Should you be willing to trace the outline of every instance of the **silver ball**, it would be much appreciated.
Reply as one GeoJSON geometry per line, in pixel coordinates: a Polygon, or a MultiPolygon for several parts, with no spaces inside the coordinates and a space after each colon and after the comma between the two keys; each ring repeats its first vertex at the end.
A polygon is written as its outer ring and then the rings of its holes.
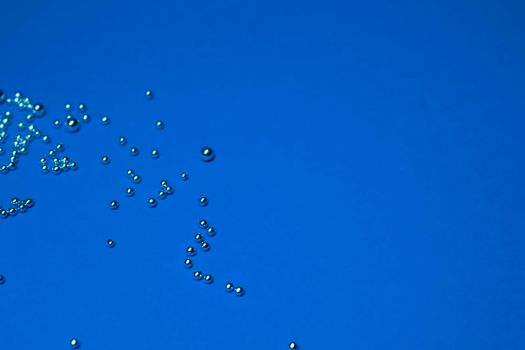
{"type": "Polygon", "coordinates": [[[43,165],[41,166],[41,170],[43,173],[47,173],[46,174],[50,172],[50,167],[47,165],[43,165]]]}
{"type": "Polygon", "coordinates": [[[165,125],[163,121],[159,120],[157,121],[156,122],[156,128],[160,130],[164,129],[165,125]]]}
{"type": "Polygon", "coordinates": [[[159,199],[166,199],[168,195],[164,190],[160,190],[158,194],[159,199]]]}
{"type": "Polygon", "coordinates": [[[6,209],[0,208],[0,218],[4,218],[4,219],[8,217],[9,215],[9,213],[5,210],[6,209]]]}
{"type": "Polygon", "coordinates": [[[153,92],[150,90],[146,90],[145,93],[145,98],[149,100],[152,100],[154,96],[153,97],[153,92]]]}
{"type": "Polygon", "coordinates": [[[66,103],[64,106],[65,111],[70,112],[73,110],[73,106],[69,103],[66,103]]]}
{"type": "Polygon", "coordinates": [[[184,260],[184,267],[189,268],[193,267],[193,263],[191,259],[188,258],[184,260]]]}
{"type": "Polygon", "coordinates": [[[79,103],[78,108],[78,110],[82,112],[86,112],[87,111],[87,107],[86,104],[82,103],[79,103]]]}
{"type": "Polygon", "coordinates": [[[11,216],[16,216],[17,214],[17,210],[15,208],[11,207],[7,209],[8,214],[11,216]]]}
{"type": "Polygon", "coordinates": [[[132,169],[128,169],[127,172],[128,177],[130,177],[132,179],[135,174],[134,173],[132,169]]]}
{"type": "Polygon", "coordinates": [[[289,345],[289,349],[298,349],[298,345],[294,342],[291,342],[289,345]]]}
{"type": "Polygon", "coordinates": [[[101,159],[101,163],[104,165],[106,165],[110,164],[110,158],[107,156],[102,156],[101,159]]]}
{"type": "Polygon", "coordinates": [[[211,274],[208,274],[204,275],[203,279],[205,283],[209,284],[213,283],[213,276],[211,274]]]}
{"type": "Polygon", "coordinates": [[[66,149],[65,148],[64,144],[60,143],[58,143],[55,148],[57,152],[62,152],[66,149]]]}
{"type": "Polygon", "coordinates": [[[130,154],[133,156],[138,156],[139,154],[139,149],[136,147],[131,147],[130,150],[130,154]]]}
{"type": "Polygon", "coordinates": [[[165,187],[164,190],[168,195],[172,195],[174,192],[174,191],[173,187],[172,187],[168,185],[168,186],[165,187]]]}
{"type": "Polygon", "coordinates": [[[24,121],[23,123],[22,121],[18,123],[18,128],[21,132],[22,131],[26,129],[26,125],[24,121]]]}
{"type": "Polygon", "coordinates": [[[157,159],[155,158],[159,158],[160,154],[158,150],[157,149],[153,149],[151,152],[151,157],[157,159]]]}
{"type": "Polygon", "coordinates": [[[202,272],[198,271],[195,271],[193,275],[195,280],[199,281],[202,280],[203,276],[202,272]]]}
{"type": "Polygon", "coordinates": [[[208,205],[208,201],[207,197],[202,196],[202,197],[199,198],[199,205],[203,207],[207,206],[208,205]]]}
{"type": "Polygon", "coordinates": [[[199,244],[201,244],[201,249],[205,252],[209,251],[211,247],[209,243],[205,241],[203,241],[199,244]]]}
{"type": "Polygon", "coordinates": [[[71,339],[70,342],[71,347],[74,349],[78,349],[80,346],[80,342],[76,339],[71,339]]]}
{"type": "Polygon", "coordinates": [[[51,138],[47,135],[43,135],[45,136],[42,136],[42,142],[46,143],[46,144],[51,142],[51,138]]]}
{"type": "Polygon", "coordinates": [[[195,256],[197,252],[196,253],[196,249],[192,246],[188,246],[186,249],[186,255],[191,256],[195,256]]]}
{"type": "Polygon", "coordinates": [[[202,218],[199,222],[199,227],[202,229],[207,229],[209,226],[207,220],[203,219],[202,218]]]}
{"type": "Polygon", "coordinates": [[[59,120],[57,119],[53,121],[53,127],[58,129],[59,128],[62,126],[62,122],[59,120]]]}
{"type": "Polygon", "coordinates": [[[105,116],[103,116],[100,121],[102,125],[108,125],[110,124],[110,120],[109,117],[105,116]]]}
{"type": "Polygon", "coordinates": [[[28,199],[26,199],[25,202],[24,202],[27,207],[28,208],[32,208],[34,205],[34,200],[30,198],[28,199]]]}
{"type": "Polygon", "coordinates": [[[169,184],[167,180],[161,180],[160,183],[161,186],[164,187],[168,186],[169,184]]]}
{"type": "Polygon", "coordinates": [[[201,158],[203,161],[208,162],[212,161],[215,157],[214,151],[209,147],[203,147],[200,152],[201,158]]]}
{"type": "Polygon", "coordinates": [[[78,165],[75,161],[71,161],[70,163],[69,161],[68,168],[72,170],[76,170],[78,169],[78,165]]]}
{"type": "Polygon", "coordinates": [[[198,233],[197,232],[194,236],[195,241],[199,243],[203,242],[204,238],[204,236],[202,234],[198,233]]]}
{"type": "Polygon", "coordinates": [[[127,189],[126,187],[126,194],[129,198],[130,197],[134,196],[135,192],[135,191],[132,187],[128,187],[127,189]]]}
{"type": "Polygon", "coordinates": [[[244,295],[245,293],[245,291],[243,287],[242,287],[239,286],[234,289],[236,295],[240,297],[244,295]]]}
{"type": "Polygon", "coordinates": [[[133,182],[139,184],[137,183],[141,183],[142,180],[140,175],[135,174],[132,178],[133,182]]]}
{"type": "Polygon", "coordinates": [[[90,118],[89,114],[83,114],[81,118],[82,122],[86,123],[86,124],[91,122],[91,116],[90,118]]]}
{"type": "Polygon", "coordinates": [[[225,288],[226,292],[230,293],[234,291],[234,285],[231,283],[229,282],[225,284],[225,288]]]}
{"type": "Polygon", "coordinates": [[[119,137],[119,143],[121,146],[125,146],[127,144],[127,140],[124,136],[120,136],[122,137],[119,137]]]}
{"type": "Polygon", "coordinates": [[[189,175],[185,172],[182,172],[180,175],[182,181],[187,181],[189,179],[189,175]]]}
{"type": "Polygon", "coordinates": [[[37,104],[33,105],[33,113],[37,118],[42,117],[45,113],[45,109],[43,105],[39,103],[35,103],[37,104]]]}
{"type": "Polygon", "coordinates": [[[147,202],[149,207],[152,208],[157,206],[157,201],[153,198],[149,198],[147,202]]]}
{"type": "Polygon", "coordinates": [[[4,155],[5,153],[5,149],[2,147],[0,147],[0,155],[4,155]]]}
{"type": "Polygon", "coordinates": [[[110,209],[115,210],[119,208],[119,204],[118,201],[114,200],[113,199],[110,203],[110,209]]]}
{"type": "Polygon", "coordinates": [[[110,239],[109,238],[106,242],[107,247],[110,248],[114,248],[116,244],[116,242],[114,240],[110,239]]]}
{"type": "Polygon", "coordinates": [[[211,226],[207,228],[206,231],[209,236],[212,237],[216,235],[216,230],[212,227],[211,226]]]}
{"type": "Polygon", "coordinates": [[[80,128],[80,124],[78,120],[75,118],[71,117],[66,119],[65,126],[66,131],[71,132],[69,133],[74,133],[78,132],[80,128]]]}

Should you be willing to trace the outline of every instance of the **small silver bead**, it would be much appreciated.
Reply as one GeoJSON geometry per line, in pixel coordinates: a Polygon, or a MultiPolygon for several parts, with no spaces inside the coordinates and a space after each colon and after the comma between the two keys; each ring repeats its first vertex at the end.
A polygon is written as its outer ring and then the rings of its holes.
{"type": "Polygon", "coordinates": [[[76,349],[78,349],[80,346],[80,342],[76,339],[72,339],[71,338],[70,343],[71,348],[76,349]]]}
{"type": "Polygon", "coordinates": [[[153,198],[149,198],[147,202],[149,207],[152,208],[157,206],[157,201],[153,198]]]}
{"type": "Polygon", "coordinates": [[[119,137],[119,143],[121,146],[125,146],[127,144],[127,140],[124,136],[120,136],[122,137],[119,137]]]}
{"type": "Polygon", "coordinates": [[[8,214],[11,216],[16,216],[17,214],[17,210],[15,208],[11,207],[7,209],[8,214]]]}
{"type": "Polygon", "coordinates": [[[78,108],[79,111],[81,112],[85,112],[87,111],[87,107],[86,104],[83,103],[79,103],[78,108]]]}
{"type": "Polygon", "coordinates": [[[41,170],[43,173],[47,173],[46,174],[50,172],[50,167],[47,165],[43,165],[41,166],[41,170]]]}
{"type": "Polygon", "coordinates": [[[168,185],[168,186],[165,187],[164,190],[168,195],[172,195],[174,192],[174,191],[173,187],[172,187],[168,185]]]}
{"type": "Polygon", "coordinates": [[[150,90],[146,90],[145,93],[145,98],[149,100],[152,100],[154,96],[153,97],[153,92],[150,90]]]}
{"type": "Polygon", "coordinates": [[[76,170],[78,169],[78,165],[75,161],[71,161],[68,165],[68,168],[72,170],[76,170]]]}
{"type": "Polygon", "coordinates": [[[43,105],[39,103],[38,103],[34,105],[33,106],[33,113],[37,118],[42,117],[45,113],[45,109],[43,105]]]}
{"type": "Polygon", "coordinates": [[[135,191],[132,187],[128,187],[127,189],[126,187],[126,194],[129,198],[130,197],[134,196],[135,192],[135,191]]]}
{"type": "Polygon", "coordinates": [[[101,159],[101,163],[104,165],[106,165],[110,164],[110,158],[107,156],[102,156],[101,159]]]}
{"type": "Polygon", "coordinates": [[[0,147],[0,155],[4,155],[5,153],[5,149],[2,147],[0,147]]]}
{"type": "Polygon", "coordinates": [[[191,256],[195,256],[197,252],[196,253],[196,249],[192,246],[188,246],[186,249],[186,255],[191,256]]]}
{"type": "Polygon", "coordinates": [[[109,238],[106,242],[107,247],[110,248],[114,248],[116,244],[116,242],[114,240],[110,239],[109,238]]]}
{"type": "Polygon", "coordinates": [[[21,132],[22,131],[26,129],[26,125],[24,121],[23,123],[22,121],[18,123],[18,128],[21,132]]]}
{"type": "Polygon", "coordinates": [[[139,184],[137,183],[141,183],[142,179],[141,179],[140,175],[135,175],[137,174],[133,175],[132,179],[134,183],[139,184]]]}
{"type": "Polygon", "coordinates": [[[156,122],[156,128],[160,130],[164,129],[165,125],[163,121],[159,120],[157,121],[156,122]]]}
{"type": "Polygon", "coordinates": [[[208,274],[204,275],[203,279],[205,283],[209,284],[213,283],[213,276],[211,274],[208,274]]]}
{"type": "Polygon", "coordinates": [[[103,116],[100,121],[102,125],[108,125],[110,124],[110,120],[108,116],[103,116]]]}
{"type": "Polygon", "coordinates": [[[89,114],[83,114],[81,118],[82,122],[86,123],[86,124],[91,122],[91,116],[90,118],[89,114]]]}
{"type": "Polygon", "coordinates": [[[238,286],[238,287],[234,288],[236,289],[234,290],[236,295],[240,297],[244,295],[245,293],[245,291],[243,287],[238,286]]]}
{"type": "Polygon", "coordinates": [[[66,131],[70,132],[71,133],[75,133],[79,131],[81,125],[80,125],[79,121],[75,118],[71,117],[66,119],[65,126],[66,131]]]}
{"type": "Polygon", "coordinates": [[[57,152],[62,152],[66,149],[65,148],[64,144],[60,143],[58,143],[55,148],[57,152]]]}
{"type": "Polygon", "coordinates": [[[164,187],[168,186],[169,184],[167,180],[161,180],[160,183],[161,186],[164,187]]]}
{"type": "Polygon", "coordinates": [[[25,200],[25,204],[28,208],[32,208],[34,205],[34,200],[30,198],[25,200]]]}
{"type": "Polygon", "coordinates": [[[199,205],[203,207],[206,207],[208,205],[208,201],[207,197],[203,197],[205,196],[199,198],[199,205]]]}
{"type": "Polygon", "coordinates": [[[168,195],[164,190],[160,190],[158,194],[159,199],[166,199],[168,195]]]}
{"type": "Polygon", "coordinates": [[[204,238],[204,236],[202,234],[198,233],[196,234],[195,234],[194,238],[196,242],[200,243],[203,242],[204,238]]]}
{"type": "Polygon", "coordinates": [[[214,151],[209,147],[203,147],[200,152],[201,158],[203,161],[208,162],[212,161],[215,157],[214,151]]]}
{"type": "Polygon", "coordinates": [[[73,110],[73,106],[69,103],[66,103],[64,106],[65,111],[70,112],[73,110]]]}
{"type": "Polygon", "coordinates": [[[1,208],[0,209],[0,218],[3,218],[4,219],[8,217],[9,215],[9,214],[5,209],[1,208]]]}
{"type": "Polygon", "coordinates": [[[289,345],[289,349],[298,349],[298,345],[294,342],[291,342],[289,345]]]}
{"type": "Polygon", "coordinates": [[[51,138],[47,135],[43,135],[42,138],[42,142],[46,143],[47,144],[51,142],[51,138]]]}
{"type": "Polygon", "coordinates": [[[203,219],[202,218],[199,222],[199,227],[202,229],[207,229],[209,225],[208,224],[207,220],[203,219]]]}
{"type": "Polygon", "coordinates": [[[138,156],[139,152],[139,149],[136,147],[131,147],[130,150],[130,154],[133,156],[138,156]]]}
{"type": "Polygon", "coordinates": [[[208,242],[204,241],[203,241],[199,244],[201,244],[201,249],[205,252],[209,251],[211,247],[210,246],[208,242]]]}
{"type": "Polygon", "coordinates": [[[115,210],[119,208],[119,204],[118,201],[114,200],[113,199],[110,203],[110,209],[115,210]]]}
{"type": "Polygon", "coordinates": [[[189,179],[189,175],[185,172],[182,172],[180,175],[182,181],[187,181],[189,179]]]}
{"type": "Polygon", "coordinates": [[[155,158],[159,158],[160,154],[158,150],[157,149],[153,149],[151,152],[151,157],[157,159],[155,158]]]}
{"type": "Polygon", "coordinates": [[[128,177],[130,177],[132,179],[135,174],[134,173],[132,169],[128,169],[127,172],[128,177]]]}
{"type": "Polygon", "coordinates": [[[216,235],[216,230],[212,227],[211,226],[207,228],[206,231],[209,236],[212,237],[216,235]]]}
{"type": "Polygon", "coordinates": [[[203,276],[202,272],[198,271],[195,271],[193,275],[195,280],[199,281],[202,280],[203,276]]]}
{"type": "Polygon", "coordinates": [[[226,292],[230,293],[234,291],[234,285],[231,283],[229,282],[225,284],[225,288],[226,292]]]}
{"type": "Polygon", "coordinates": [[[191,259],[188,258],[184,260],[184,267],[189,268],[193,267],[193,263],[191,259]]]}
{"type": "Polygon", "coordinates": [[[53,121],[53,127],[58,129],[59,128],[62,126],[62,122],[59,120],[57,119],[53,121]]]}

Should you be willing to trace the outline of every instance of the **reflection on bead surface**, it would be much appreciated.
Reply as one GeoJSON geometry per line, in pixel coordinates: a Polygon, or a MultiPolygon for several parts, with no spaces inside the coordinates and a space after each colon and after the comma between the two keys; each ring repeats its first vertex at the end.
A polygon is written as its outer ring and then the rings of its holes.
{"type": "Polygon", "coordinates": [[[45,136],[42,136],[42,142],[46,143],[50,143],[51,142],[51,138],[47,135],[43,135],[45,136]]]}
{"type": "Polygon", "coordinates": [[[153,198],[149,198],[147,204],[148,202],[148,206],[152,208],[157,206],[157,201],[153,198]]]}
{"type": "Polygon", "coordinates": [[[199,222],[199,227],[202,229],[207,229],[208,227],[208,225],[207,220],[203,219],[202,218],[199,222]]]}
{"type": "Polygon", "coordinates": [[[109,239],[106,241],[107,247],[112,248],[114,248],[116,244],[114,240],[110,239],[109,239]]]}
{"type": "Polygon", "coordinates": [[[110,209],[115,210],[119,208],[119,204],[118,201],[114,200],[113,199],[110,203],[110,209]]]}
{"type": "Polygon", "coordinates": [[[145,98],[149,100],[153,99],[153,92],[150,90],[146,90],[145,93],[145,98]]]}
{"type": "Polygon", "coordinates": [[[208,275],[204,275],[203,279],[205,283],[210,284],[213,282],[213,276],[210,274],[206,274],[208,275]]]}
{"type": "Polygon", "coordinates": [[[126,194],[128,197],[132,197],[135,193],[135,191],[132,187],[128,187],[127,189],[126,187],[126,194]]]}
{"type": "Polygon", "coordinates": [[[133,156],[137,156],[139,153],[139,149],[135,147],[131,147],[130,150],[130,154],[133,156]]]}
{"type": "Polygon", "coordinates": [[[159,199],[163,199],[167,198],[167,194],[164,190],[160,190],[158,194],[159,199]]]}
{"type": "Polygon", "coordinates": [[[50,171],[50,167],[47,165],[42,165],[41,167],[41,171],[44,173],[49,173],[50,171]]]}
{"type": "Polygon", "coordinates": [[[37,104],[33,105],[33,112],[36,118],[37,117],[42,117],[45,113],[45,109],[43,105],[39,103],[35,103],[37,104]]]}
{"type": "Polygon", "coordinates": [[[136,175],[133,175],[132,179],[134,183],[138,183],[137,184],[141,182],[142,180],[140,176],[141,175],[134,174],[136,175]]]}
{"type": "Polygon", "coordinates": [[[225,288],[226,292],[230,293],[234,291],[234,285],[232,283],[228,282],[227,284],[226,282],[225,288]]]}
{"type": "Polygon", "coordinates": [[[153,149],[151,152],[151,157],[154,158],[159,158],[160,154],[158,150],[157,149],[153,149]]]}
{"type": "Polygon", "coordinates": [[[186,268],[190,268],[193,267],[193,263],[192,260],[187,258],[187,259],[184,260],[184,265],[186,268]]]}
{"type": "Polygon", "coordinates": [[[105,116],[103,116],[100,121],[101,121],[101,124],[104,125],[108,125],[110,124],[110,120],[109,117],[105,116]]]}
{"type": "Polygon", "coordinates": [[[214,151],[209,147],[203,147],[200,152],[201,158],[204,161],[208,162],[212,161],[215,157],[214,151]]]}
{"type": "Polygon", "coordinates": [[[66,131],[73,133],[77,132],[80,128],[80,124],[76,118],[71,117],[71,118],[66,119],[65,126],[66,131]]]}
{"type": "Polygon", "coordinates": [[[216,230],[212,227],[208,227],[206,231],[208,235],[212,237],[215,236],[216,232],[216,230]]]}
{"type": "Polygon", "coordinates": [[[189,179],[189,175],[185,172],[182,172],[180,175],[182,181],[187,181],[189,179]]]}
{"type": "Polygon", "coordinates": [[[18,125],[18,129],[21,131],[25,130],[26,126],[27,125],[23,122],[19,122],[18,125]]]}
{"type": "Polygon", "coordinates": [[[127,140],[124,136],[120,136],[122,137],[119,137],[119,143],[121,146],[125,146],[127,144],[127,140]]]}
{"type": "Polygon", "coordinates": [[[102,156],[101,159],[101,163],[104,165],[108,165],[110,162],[110,158],[107,156],[102,156]]]}
{"type": "Polygon", "coordinates": [[[65,111],[70,112],[73,110],[73,106],[69,103],[66,103],[64,106],[65,111]]]}
{"type": "Polygon", "coordinates": [[[64,144],[60,143],[58,143],[55,148],[58,152],[62,152],[66,149],[65,148],[64,144]]]}
{"type": "Polygon", "coordinates": [[[210,246],[208,242],[204,241],[202,241],[201,244],[201,249],[206,252],[210,250],[211,247],[210,246]]]}
{"type": "Polygon", "coordinates": [[[197,281],[201,280],[203,276],[202,272],[198,271],[195,271],[193,275],[195,280],[197,280],[197,281]]]}
{"type": "Polygon", "coordinates": [[[15,208],[11,207],[7,209],[8,214],[11,216],[16,216],[17,214],[17,212],[15,208]]]}
{"type": "Polygon", "coordinates": [[[192,246],[188,246],[186,249],[186,254],[189,256],[195,256],[196,254],[196,249],[192,246]]]}
{"type": "Polygon", "coordinates": [[[298,349],[298,347],[296,343],[295,342],[291,342],[289,345],[289,349],[298,349]]]}
{"type": "Polygon", "coordinates": [[[8,217],[9,215],[7,211],[5,209],[1,208],[0,209],[0,218],[4,218],[4,219],[8,217]]]}
{"type": "Polygon", "coordinates": [[[174,192],[174,191],[173,187],[172,187],[168,185],[168,186],[165,187],[164,190],[168,195],[172,195],[174,192]]]}
{"type": "Polygon", "coordinates": [[[83,122],[87,124],[88,123],[90,123],[91,119],[91,118],[88,114],[84,114],[84,116],[83,114],[81,118],[82,122],[83,122]]]}
{"type": "Polygon", "coordinates": [[[161,179],[160,184],[162,187],[168,186],[168,181],[166,180],[162,180],[161,179]]]}
{"type": "Polygon", "coordinates": [[[57,119],[58,120],[54,120],[53,123],[53,127],[58,129],[58,127],[59,129],[62,125],[61,121],[57,119]]]}
{"type": "Polygon", "coordinates": [[[204,237],[202,234],[198,233],[196,234],[195,234],[194,238],[196,242],[201,243],[203,241],[204,237]]]}
{"type": "Polygon", "coordinates": [[[238,287],[235,288],[235,294],[240,297],[241,295],[242,297],[245,293],[245,291],[243,287],[238,286],[238,287]]]}
{"type": "Polygon", "coordinates": [[[84,103],[80,103],[78,106],[78,110],[82,112],[86,112],[87,111],[87,107],[84,103]]]}
{"type": "Polygon", "coordinates": [[[203,197],[205,196],[199,198],[199,205],[203,207],[207,206],[208,205],[208,201],[207,197],[203,197]]]}
{"type": "Polygon", "coordinates": [[[156,128],[160,130],[164,129],[165,126],[163,121],[159,120],[157,121],[156,122],[156,128]]]}
{"type": "Polygon", "coordinates": [[[71,339],[70,342],[71,348],[76,349],[78,349],[80,346],[80,342],[76,339],[71,339]]]}

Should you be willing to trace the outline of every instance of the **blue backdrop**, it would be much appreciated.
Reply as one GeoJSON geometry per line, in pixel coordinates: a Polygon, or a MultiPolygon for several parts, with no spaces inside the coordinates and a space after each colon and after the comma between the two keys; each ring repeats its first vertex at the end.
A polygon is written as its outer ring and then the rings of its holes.
{"type": "Polygon", "coordinates": [[[0,88],[10,95],[18,90],[47,107],[47,114],[35,124],[52,137],[52,145],[35,142],[15,172],[0,176],[0,203],[7,207],[11,197],[34,198],[36,205],[26,213],[0,221],[0,273],[6,280],[0,287],[0,350],[68,349],[70,338],[77,338],[85,349],[286,349],[292,340],[302,349],[523,349],[525,344],[524,131],[524,5],[518,1],[165,1],[20,1],[3,1],[0,7],[0,88]],[[183,268],[184,250],[192,241],[202,217],[218,230],[208,253],[197,253],[194,267],[215,277],[213,285],[193,281],[192,270],[183,268]],[[78,162],[79,170],[58,176],[41,174],[38,161],[57,141],[65,144],[67,155],[78,162]],[[64,103],[87,103],[92,121],[75,134],[52,128],[52,120],[65,117],[64,103]],[[175,187],[175,194],[150,210],[145,201],[156,194],[163,178],[175,187]],[[131,199],[125,196],[128,167],[144,178],[131,199]],[[209,144],[218,154],[211,164],[199,160],[199,149],[209,144]],[[223,291],[227,281],[246,288],[242,299],[223,291]],[[138,146],[141,155],[131,158],[128,146],[138,146]],[[152,147],[161,151],[159,160],[147,156],[152,147]],[[117,144],[121,134],[130,140],[126,149],[117,144]],[[121,202],[118,211],[108,209],[112,198],[121,202]],[[151,101],[144,98],[145,89],[152,89],[156,97],[151,101]],[[210,199],[204,209],[197,202],[202,194],[210,199]],[[111,165],[103,167],[100,156],[110,155],[111,165]],[[110,116],[110,126],[99,124],[102,115],[110,116]],[[154,127],[160,118],[167,125],[163,131],[154,127]],[[107,238],[115,239],[115,249],[106,247],[107,238]],[[189,172],[189,181],[180,181],[181,171],[189,172]]]}

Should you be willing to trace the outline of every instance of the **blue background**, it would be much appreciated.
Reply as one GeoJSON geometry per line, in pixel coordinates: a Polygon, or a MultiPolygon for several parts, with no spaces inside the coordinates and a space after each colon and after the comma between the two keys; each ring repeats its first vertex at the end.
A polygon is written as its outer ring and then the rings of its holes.
{"type": "Polygon", "coordinates": [[[0,88],[12,95],[17,90],[45,104],[49,113],[36,124],[68,149],[66,154],[80,163],[79,171],[58,176],[41,174],[37,161],[50,147],[37,141],[16,172],[0,177],[0,202],[6,205],[12,196],[35,199],[36,206],[24,215],[0,221],[0,272],[7,280],[0,288],[0,349],[68,349],[71,337],[79,338],[83,349],[286,349],[293,339],[304,349],[523,349],[525,345],[524,130],[524,7],[520,1],[180,1],[88,1],[1,1],[0,88]],[[203,217],[218,230],[210,252],[194,258],[196,267],[215,276],[214,285],[192,281],[191,272],[182,267],[184,252],[203,217]],[[85,102],[94,121],[74,135],[51,128],[52,119],[64,117],[63,104],[85,102]],[[155,194],[163,177],[171,182],[177,193],[152,210],[146,207],[146,198],[155,194]],[[125,198],[127,167],[143,176],[134,198],[125,198]],[[135,159],[116,142],[123,134],[143,152],[135,159]],[[209,164],[199,161],[199,149],[208,144],[217,151],[217,159],[209,164]],[[243,299],[223,292],[227,280],[247,288],[243,299]],[[118,199],[122,206],[115,213],[108,209],[110,199],[118,199]],[[157,161],[146,155],[154,146],[162,153],[157,161]],[[103,167],[99,159],[105,153],[112,158],[111,166],[103,167]],[[209,207],[198,207],[198,197],[209,196],[209,207]],[[156,93],[153,102],[143,98],[148,87],[156,93]],[[112,123],[104,128],[97,120],[107,114],[112,123]],[[154,129],[157,118],[167,123],[164,131],[154,129]],[[117,241],[115,249],[105,247],[107,237],[117,241]],[[190,174],[188,183],[179,180],[181,170],[190,174]]]}

